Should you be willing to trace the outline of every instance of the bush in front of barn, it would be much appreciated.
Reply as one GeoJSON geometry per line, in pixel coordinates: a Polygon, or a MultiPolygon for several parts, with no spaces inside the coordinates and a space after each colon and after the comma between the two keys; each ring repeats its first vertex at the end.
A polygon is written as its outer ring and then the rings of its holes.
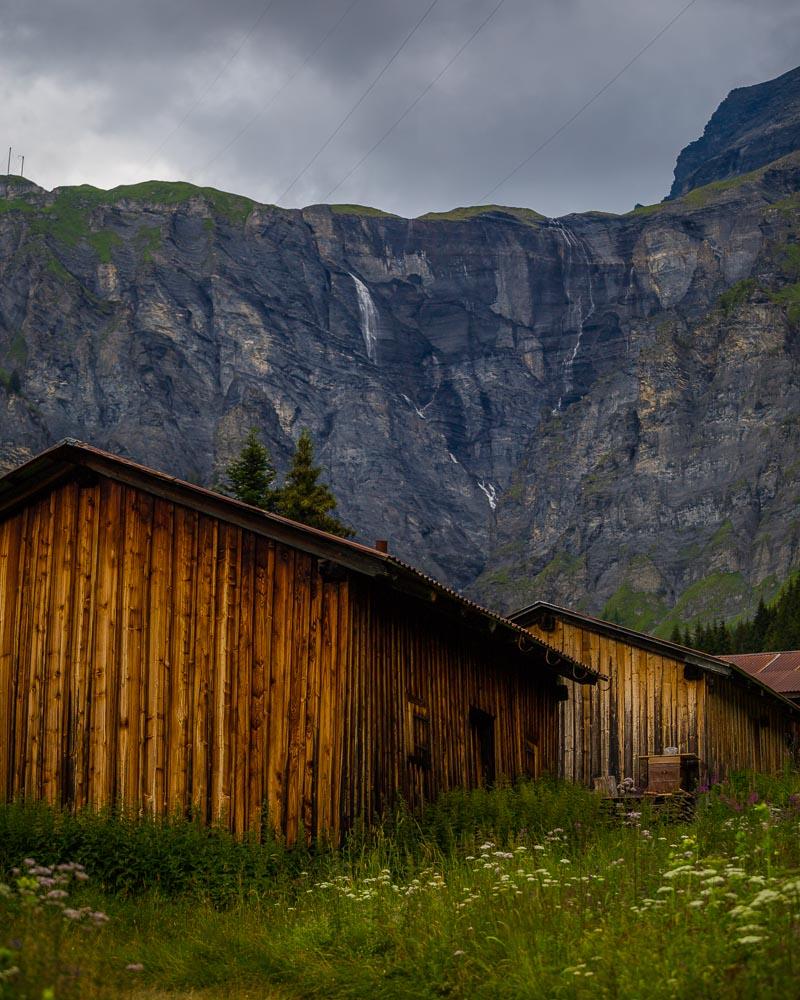
{"type": "Polygon", "coordinates": [[[199,894],[219,903],[254,892],[283,878],[291,878],[304,864],[308,853],[300,849],[290,851],[270,836],[259,842],[255,837],[239,841],[220,827],[207,827],[187,819],[143,817],[124,812],[82,810],[77,813],[55,810],[41,803],[14,803],[0,806],[0,873],[7,871],[29,855],[51,865],[67,859],[81,863],[104,890],[112,894],[135,895],[154,890],[166,896],[199,894]]]}

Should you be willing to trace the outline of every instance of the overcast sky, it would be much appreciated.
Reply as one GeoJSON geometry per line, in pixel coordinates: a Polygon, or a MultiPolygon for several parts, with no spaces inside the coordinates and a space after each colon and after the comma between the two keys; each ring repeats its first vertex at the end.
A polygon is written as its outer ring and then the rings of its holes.
{"type": "MultiPolygon", "coordinates": [[[[370,204],[408,216],[477,202],[625,66],[685,5],[688,0],[507,0],[405,119],[330,198],[325,197],[425,89],[497,5],[498,0],[435,0],[392,0],[1,0],[0,5],[1,144],[25,155],[25,175],[46,187],[87,182],[105,188],[152,178],[189,180],[292,207],[327,200],[370,204]],[[293,187],[287,189],[389,61],[427,10],[427,16],[356,111],[293,187]]],[[[698,0],[581,116],[490,197],[492,202],[532,207],[551,216],[592,209],[619,211],[661,199],[669,188],[676,154],[697,135],[728,90],[772,78],[800,63],[800,4],[795,0],[698,0]]]]}

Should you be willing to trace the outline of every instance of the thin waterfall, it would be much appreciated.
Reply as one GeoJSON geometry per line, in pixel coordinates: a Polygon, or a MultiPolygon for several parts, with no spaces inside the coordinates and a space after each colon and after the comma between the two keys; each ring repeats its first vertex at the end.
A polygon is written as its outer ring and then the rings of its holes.
{"type": "Polygon", "coordinates": [[[361,322],[362,333],[365,344],[367,356],[372,363],[376,363],[377,351],[377,344],[380,320],[378,312],[367,286],[356,276],[350,273],[356,289],[361,322]]]}
{"type": "Polygon", "coordinates": [[[563,365],[563,388],[555,412],[561,411],[563,398],[572,391],[574,380],[574,365],[580,351],[585,324],[593,314],[596,308],[593,292],[591,276],[591,265],[588,246],[583,239],[558,220],[549,218],[548,223],[560,236],[564,245],[563,256],[564,288],[568,304],[566,313],[562,320],[562,335],[569,330],[576,330],[576,339],[571,352],[565,359],[563,365]],[[583,272],[586,279],[573,283],[572,278],[576,263],[583,272]],[[588,302],[588,307],[584,313],[584,301],[588,302]],[[578,287],[573,290],[574,283],[578,287]]]}

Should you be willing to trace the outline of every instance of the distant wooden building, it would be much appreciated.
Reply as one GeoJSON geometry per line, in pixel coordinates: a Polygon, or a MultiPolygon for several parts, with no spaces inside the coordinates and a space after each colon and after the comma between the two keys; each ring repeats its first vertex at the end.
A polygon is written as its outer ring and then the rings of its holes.
{"type": "Polygon", "coordinates": [[[269,514],[75,442],[63,442],[0,480],[0,798],[31,797],[71,807],[117,803],[159,814],[191,812],[207,821],[221,820],[237,833],[260,826],[263,816],[291,842],[304,835],[336,838],[359,817],[369,821],[399,794],[413,805],[455,786],[473,786],[502,774],[514,778],[558,769],[559,672],[578,672],[578,664],[519,627],[478,607],[388,555],[269,514]]]}
{"type": "Polygon", "coordinates": [[[595,779],[610,775],[619,780],[629,776],[638,784],[646,783],[646,756],[678,753],[698,757],[701,781],[721,777],[732,770],[747,769],[775,772],[791,761],[800,711],[774,690],[728,661],[542,601],[511,615],[512,620],[574,660],[589,665],[608,678],[592,686],[566,682],[571,694],[560,708],[559,740],[562,752],[559,773],[568,779],[591,785],[595,779]]]}

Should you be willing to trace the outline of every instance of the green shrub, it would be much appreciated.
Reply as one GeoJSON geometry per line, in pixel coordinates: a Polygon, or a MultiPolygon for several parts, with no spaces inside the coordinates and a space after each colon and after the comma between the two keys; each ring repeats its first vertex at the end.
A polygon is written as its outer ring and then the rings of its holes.
{"type": "Polygon", "coordinates": [[[778,291],[772,293],[771,297],[773,301],[786,307],[786,311],[787,317],[791,325],[796,327],[800,326],[800,282],[795,284],[786,286],[778,291]]]}
{"type": "Polygon", "coordinates": [[[747,278],[735,283],[719,296],[718,303],[719,307],[725,315],[729,315],[740,306],[746,304],[757,289],[757,282],[752,278],[747,278]]]}
{"type": "Polygon", "coordinates": [[[107,893],[135,895],[154,890],[167,897],[189,894],[207,897],[218,903],[226,903],[248,893],[255,893],[302,868],[309,854],[301,849],[290,851],[271,837],[261,844],[254,839],[237,840],[225,830],[178,818],[162,819],[136,816],[125,812],[60,812],[40,803],[0,805],[0,872],[7,871],[28,855],[50,864],[66,858],[83,864],[107,893]]]}

